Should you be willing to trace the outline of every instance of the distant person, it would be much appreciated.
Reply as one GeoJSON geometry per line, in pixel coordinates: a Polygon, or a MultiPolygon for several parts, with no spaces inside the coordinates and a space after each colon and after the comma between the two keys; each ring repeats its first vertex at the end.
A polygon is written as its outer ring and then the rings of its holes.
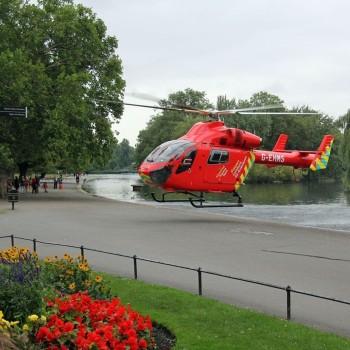
{"type": "Polygon", "coordinates": [[[18,191],[20,184],[18,177],[16,176],[14,180],[14,186],[16,191],[18,192],[18,191]]]}
{"type": "Polygon", "coordinates": [[[25,177],[21,176],[19,182],[19,191],[22,193],[24,193],[24,186],[25,188],[24,183],[24,178],[25,177]]]}
{"type": "Polygon", "coordinates": [[[79,184],[80,178],[79,173],[77,173],[76,176],[76,184],[79,184]]]}
{"type": "Polygon", "coordinates": [[[37,182],[36,177],[33,177],[31,181],[32,193],[32,194],[37,193],[38,193],[37,188],[37,182]]]}
{"type": "Polygon", "coordinates": [[[48,193],[48,186],[47,181],[44,181],[43,184],[44,192],[47,193],[48,193]]]}
{"type": "Polygon", "coordinates": [[[54,187],[52,188],[57,189],[58,180],[56,176],[54,179],[53,185],[54,183],[54,187]]]}
{"type": "Polygon", "coordinates": [[[36,182],[36,193],[40,192],[39,191],[40,185],[40,180],[41,180],[39,176],[35,176],[36,182]]]}
{"type": "Polygon", "coordinates": [[[29,185],[30,185],[28,177],[26,176],[24,180],[25,193],[26,192],[28,192],[29,185]]]}
{"type": "Polygon", "coordinates": [[[64,189],[63,188],[63,180],[61,175],[58,181],[58,185],[60,190],[64,189]]]}
{"type": "Polygon", "coordinates": [[[8,179],[7,182],[7,192],[11,191],[13,187],[13,181],[10,179],[8,179]]]}

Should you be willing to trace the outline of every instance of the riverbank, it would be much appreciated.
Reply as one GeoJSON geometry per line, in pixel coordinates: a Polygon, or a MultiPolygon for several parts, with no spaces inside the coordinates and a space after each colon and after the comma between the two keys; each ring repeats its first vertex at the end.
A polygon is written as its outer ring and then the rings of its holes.
{"type": "MultiPolygon", "coordinates": [[[[139,256],[176,264],[252,279],[285,286],[290,285],[295,289],[308,291],[345,300],[348,299],[349,282],[347,277],[350,262],[348,254],[349,234],[334,231],[295,227],[281,223],[272,223],[189,210],[119,202],[82,193],[74,183],[66,183],[63,191],[49,189],[49,193],[24,194],[13,212],[8,202],[0,202],[0,235],[9,234],[59,243],[88,246],[92,248],[139,256]]],[[[217,277],[205,276],[203,280],[203,294],[226,302],[248,307],[285,317],[285,293],[236,281],[228,281],[217,277]]],[[[292,319],[346,335],[350,335],[350,307],[293,295],[292,302],[292,319]]],[[[168,285],[196,293],[197,287],[197,274],[191,271],[182,271],[169,267],[139,263],[139,278],[146,281],[168,285]]],[[[96,269],[131,277],[133,276],[133,266],[129,260],[119,257],[108,257],[90,252],[86,255],[96,269]]],[[[45,255],[60,254],[68,249],[40,246],[40,254],[45,255]]],[[[8,245],[8,241],[0,240],[0,246],[8,245]]]]}

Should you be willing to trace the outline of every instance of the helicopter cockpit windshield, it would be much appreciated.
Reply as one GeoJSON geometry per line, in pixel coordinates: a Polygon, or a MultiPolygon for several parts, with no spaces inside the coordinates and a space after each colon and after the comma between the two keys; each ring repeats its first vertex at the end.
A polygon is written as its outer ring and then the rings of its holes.
{"type": "Polygon", "coordinates": [[[174,140],[166,142],[157,147],[156,149],[152,151],[146,159],[147,162],[165,162],[177,157],[183,153],[187,148],[194,145],[194,143],[190,141],[181,139],[182,140],[174,140]]]}

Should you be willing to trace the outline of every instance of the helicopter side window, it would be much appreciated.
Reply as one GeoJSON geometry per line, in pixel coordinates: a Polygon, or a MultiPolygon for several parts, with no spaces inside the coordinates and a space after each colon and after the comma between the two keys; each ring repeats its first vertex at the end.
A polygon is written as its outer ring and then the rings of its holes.
{"type": "Polygon", "coordinates": [[[227,151],[219,150],[212,150],[210,156],[208,160],[208,164],[220,164],[228,162],[229,157],[229,153],[227,151]]]}
{"type": "Polygon", "coordinates": [[[193,163],[196,156],[197,151],[194,149],[192,149],[186,154],[182,162],[179,166],[176,171],[176,175],[177,174],[181,173],[190,169],[193,163]]]}

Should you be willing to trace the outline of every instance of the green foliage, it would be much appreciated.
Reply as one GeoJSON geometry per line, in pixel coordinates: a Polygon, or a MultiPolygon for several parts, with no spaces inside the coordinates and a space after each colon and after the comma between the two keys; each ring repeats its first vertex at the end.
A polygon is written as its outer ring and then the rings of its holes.
{"type": "Polygon", "coordinates": [[[111,127],[112,123],[120,118],[122,111],[122,104],[105,102],[101,99],[117,101],[121,99],[124,87],[124,82],[121,77],[121,61],[115,53],[117,46],[117,39],[107,35],[105,24],[89,9],[70,0],[39,0],[32,2],[21,0],[3,0],[0,5],[0,96],[1,106],[29,106],[29,116],[26,120],[4,118],[0,119],[0,144],[7,149],[9,161],[17,164],[22,173],[29,167],[35,170],[46,168],[47,163],[70,169],[84,169],[93,161],[103,163],[109,158],[115,139],[111,127]]]}
{"type": "Polygon", "coordinates": [[[45,259],[42,265],[41,276],[44,286],[48,286],[48,294],[53,294],[57,293],[62,294],[72,294],[81,291],[87,291],[90,296],[94,298],[101,299],[110,298],[110,290],[103,280],[101,276],[93,274],[86,260],[80,257],[74,258],[65,253],[63,258],[54,257],[45,259]]]}
{"type": "Polygon", "coordinates": [[[124,138],[121,142],[116,145],[115,145],[112,156],[110,160],[105,167],[105,169],[116,170],[126,169],[130,169],[131,168],[134,161],[134,152],[135,152],[134,148],[130,145],[128,140],[124,138]]]}
{"type": "Polygon", "coordinates": [[[350,110],[348,110],[346,114],[340,118],[339,118],[338,122],[340,125],[343,131],[343,136],[340,149],[340,152],[342,156],[343,181],[345,191],[349,192],[350,190],[350,110]]]}
{"type": "Polygon", "coordinates": [[[341,350],[350,349],[350,340],[333,334],[323,332],[292,322],[280,319],[249,310],[240,308],[203,297],[173,289],[105,275],[111,284],[113,292],[117,292],[123,303],[130,303],[140,312],[149,314],[152,318],[165,325],[176,334],[177,342],[174,350],[181,349],[201,350],[205,349],[216,350],[232,350],[261,349],[278,350],[282,349],[293,350],[317,350],[324,349],[341,350]]]}
{"type": "Polygon", "coordinates": [[[284,167],[280,166],[269,168],[264,165],[256,164],[250,171],[246,180],[247,183],[269,183],[278,181],[279,182],[291,182],[300,181],[302,178],[302,174],[301,170],[297,170],[292,167],[284,167]]]}
{"type": "Polygon", "coordinates": [[[7,171],[14,169],[15,163],[14,165],[14,160],[11,154],[11,152],[9,146],[7,145],[0,144],[0,169],[7,171]]]}
{"type": "Polygon", "coordinates": [[[8,258],[0,254],[0,308],[4,313],[6,319],[13,320],[25,321],[26,317],[33,313],[40,313],[42,305],[41,283],[38,265],[38,261],[36,255],[29,252],[26,252],[14,258],[8,258]]]}

